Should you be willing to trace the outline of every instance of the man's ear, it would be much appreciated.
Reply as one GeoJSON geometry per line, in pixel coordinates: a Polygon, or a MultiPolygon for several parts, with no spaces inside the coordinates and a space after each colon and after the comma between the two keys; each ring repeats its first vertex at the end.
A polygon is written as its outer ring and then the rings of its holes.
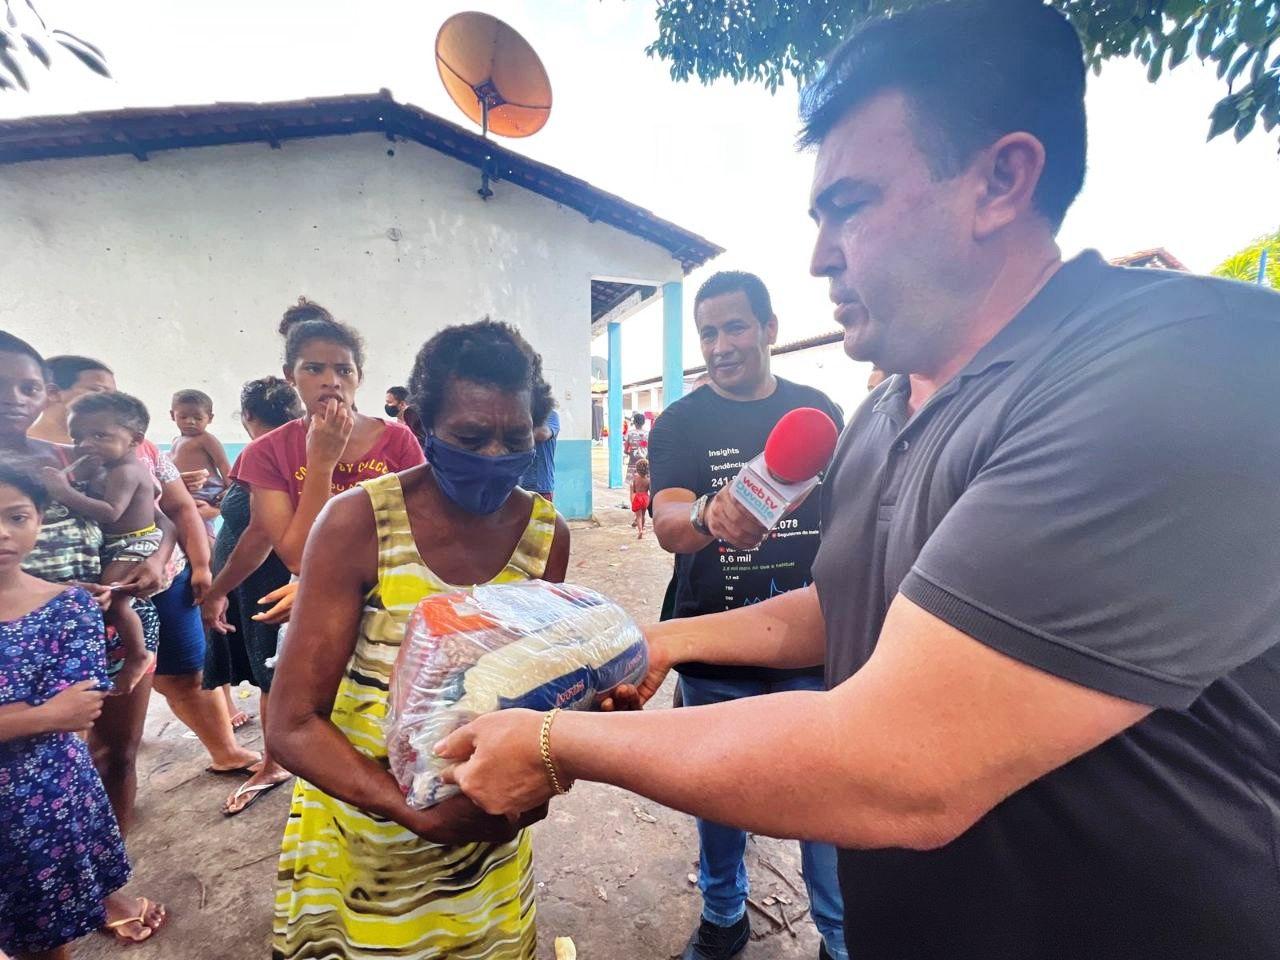
{"type": "Polygon", "coordinates": [[[772,314],[764,326],[768,343],[771,347],[777,343],[778,331],[779,326],[776,314],[772,314]]]}
{"type": "Polygon", "coordinates": [[[1020,131],[1008,134],[980,153],[974,162],[979,165],[976,171],[981,183],[974,218],[973,231],[975,240],[986,240],[1015,221],[1034,214],[1034,195],[1044,170],[1045,150],[1039,139],[1027,132],[1020,131]]]}

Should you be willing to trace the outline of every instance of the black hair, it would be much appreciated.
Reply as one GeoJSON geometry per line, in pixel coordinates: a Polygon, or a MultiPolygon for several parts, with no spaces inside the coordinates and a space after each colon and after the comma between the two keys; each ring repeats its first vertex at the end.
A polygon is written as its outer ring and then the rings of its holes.
{"type": "Polygon", "coordinates": [[[393,386],[386,389],[386,394],[392,396],[398,402],[406,402],[409,396],[409,392],[407,388],[403,386],[393,386]]]}
{"type": "Polygon", "coordinates": [[[286,309],[277,327],[278,331],[285,339],[284,364],[290,370],[296,365],[303,347],[311,341],[320,340],[330,342],[351,350],[357,371],[363,372],[364,358],[364,346],[362,336],[353,328],[336,320],[327,309],[300,296],[298,302],[286,309]]]}
{"type": "Polygon", "coordinates": [[[410,395],[424,428],[431,428],[443,402],[448,383],[455,378],[493,386],[510,391],[528,390],[531,395],[531,416],[534,427],[542,426],[555,404],[550,387],[543,378],[541,357],[513,326],[486,318],[475,323],[446,327],[426,342],[417,355],[409,382],[410,395]]]}
{"type": "MultiPolygon", "coordinates": [[[[30,499],[38,512],[43,514],[49,505],[50,498],[44,483],[36,476],[31,473],[4,462],[0,462],[0,485],[11,486],[18,490],[30,499]]],[[[18,352],[9,350],[1,345],[0,350],[7,352],[18,352]]]]}
{"type": "Polygon", "coordinates": [[[171,408],[182,404],[197,405],[206,413],[212,416],[213,412],[213,403],[210,395],[195,389],[184,389],[174,393],[171,402],[171,408]]]}
{"type": "Polygon", "coordinates": [[[135,397],[121,392],[98,392],[84,395],[76,399],[68,409],[73,416],[81,416],[103,412],[109,412],[117,425],[139,435],[144,434],[149,425],[150,417],[145,405],[135,397]]]}
{"type": "Polygon", "coordinates": [[[638,428],[643,427],[647,419],[642,412],[636,412],[632,413],[631,422],[638,428]]]}
{"type": "Polygon", "coordinates": [[[817,146],[848,113],[882,91],[899,90],[906,96],[912,115],[913,132],[936,180],[957,176],[976,153],[1010,132],[1025,131],[1043,143],[1047,159],[1032,202],[1056,231],[1083,184],[1086,157],[1085,62],[1080,37],[1065,16],[1038,0],[956,0],[913,7],[867,23],[832,52],[821,75],[801,92],[801,148],[817,146]]]}
{"type": "Polygon", "coordinates": [[[700,287],[694,299],[694,307],[695,319],[698,307],[704,300],[740,291],[746,295],[753,313],[763,327],[774,316],[770,295],[763,281],[757,276],[751,273],[740,271],[720,271],[709,277],[700,287]]]}
{"type": "Polygon", "coordinates": [[[102,362],[89,357],[73,355],[58,355],[46,359],[44,364],[48,381],[63,390],[72,388],[83,372],[100,371],[114,375],[113,370],[102,362]]]}
{"type": "Polygon", "coordinates": [[[48,374],[46,362],[35,348],[25,341],[5,331],[0,330],[0,352],[23,355],[33,360],[41,371],[41,375],[47,378],[48,374]]]}
{"type": "Polygon", "coordinates": [[[243,386],[240,395],[240,409],[251,416],[253,420],[266,424],[274,428],[301,417],[304,412],[301,401],[295,388],[281,377],[268,376],[246,382],[243,386]]]}

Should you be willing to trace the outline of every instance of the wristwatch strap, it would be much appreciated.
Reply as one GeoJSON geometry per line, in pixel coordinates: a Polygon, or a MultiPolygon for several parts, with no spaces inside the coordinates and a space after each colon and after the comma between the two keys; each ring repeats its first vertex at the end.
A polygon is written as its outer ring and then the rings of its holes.
{"type": "Polygon", "coordinates": [[[705,523],[705,515],[711,499],[715,496],[714,492],[699,498],[695,501],[691,510],[691,524],[697,532],[705,536],[712,535],[705,523]]]}

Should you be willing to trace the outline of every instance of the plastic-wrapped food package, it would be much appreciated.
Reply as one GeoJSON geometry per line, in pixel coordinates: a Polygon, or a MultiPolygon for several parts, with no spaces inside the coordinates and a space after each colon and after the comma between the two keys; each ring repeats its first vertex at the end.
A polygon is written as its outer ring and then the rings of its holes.
{"type": "Polygon", "coordinates": [[[419,603],[408,622],[391,679],[387,730],[389,764],[411,807],[424,809],[458,792],[456,787],[439,782],[439,773],[448,763],[435,757],[433,747],[442,738],[482,713],[507,708],[590,710],[621,683],[637,684],[647,671],[647,648],[640,629],[619,606],[591,590],[571,585],[529,582],[480,586],[456,593],[432,595],[419,603]]]}

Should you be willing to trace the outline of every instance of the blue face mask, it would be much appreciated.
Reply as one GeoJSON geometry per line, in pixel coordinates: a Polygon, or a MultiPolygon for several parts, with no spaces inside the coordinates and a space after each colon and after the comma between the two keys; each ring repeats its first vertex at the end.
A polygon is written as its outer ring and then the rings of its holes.
{"type": "Polygon", "coordinates": [[[441,491],[460,508],[472,514],[485,515],[494,513],[504,504],[534,460],[535,454],[533,450],[498,456],[484,456],[446,443],[433,435],[428,435],[425,446],[425,453],[441,491]]]}

